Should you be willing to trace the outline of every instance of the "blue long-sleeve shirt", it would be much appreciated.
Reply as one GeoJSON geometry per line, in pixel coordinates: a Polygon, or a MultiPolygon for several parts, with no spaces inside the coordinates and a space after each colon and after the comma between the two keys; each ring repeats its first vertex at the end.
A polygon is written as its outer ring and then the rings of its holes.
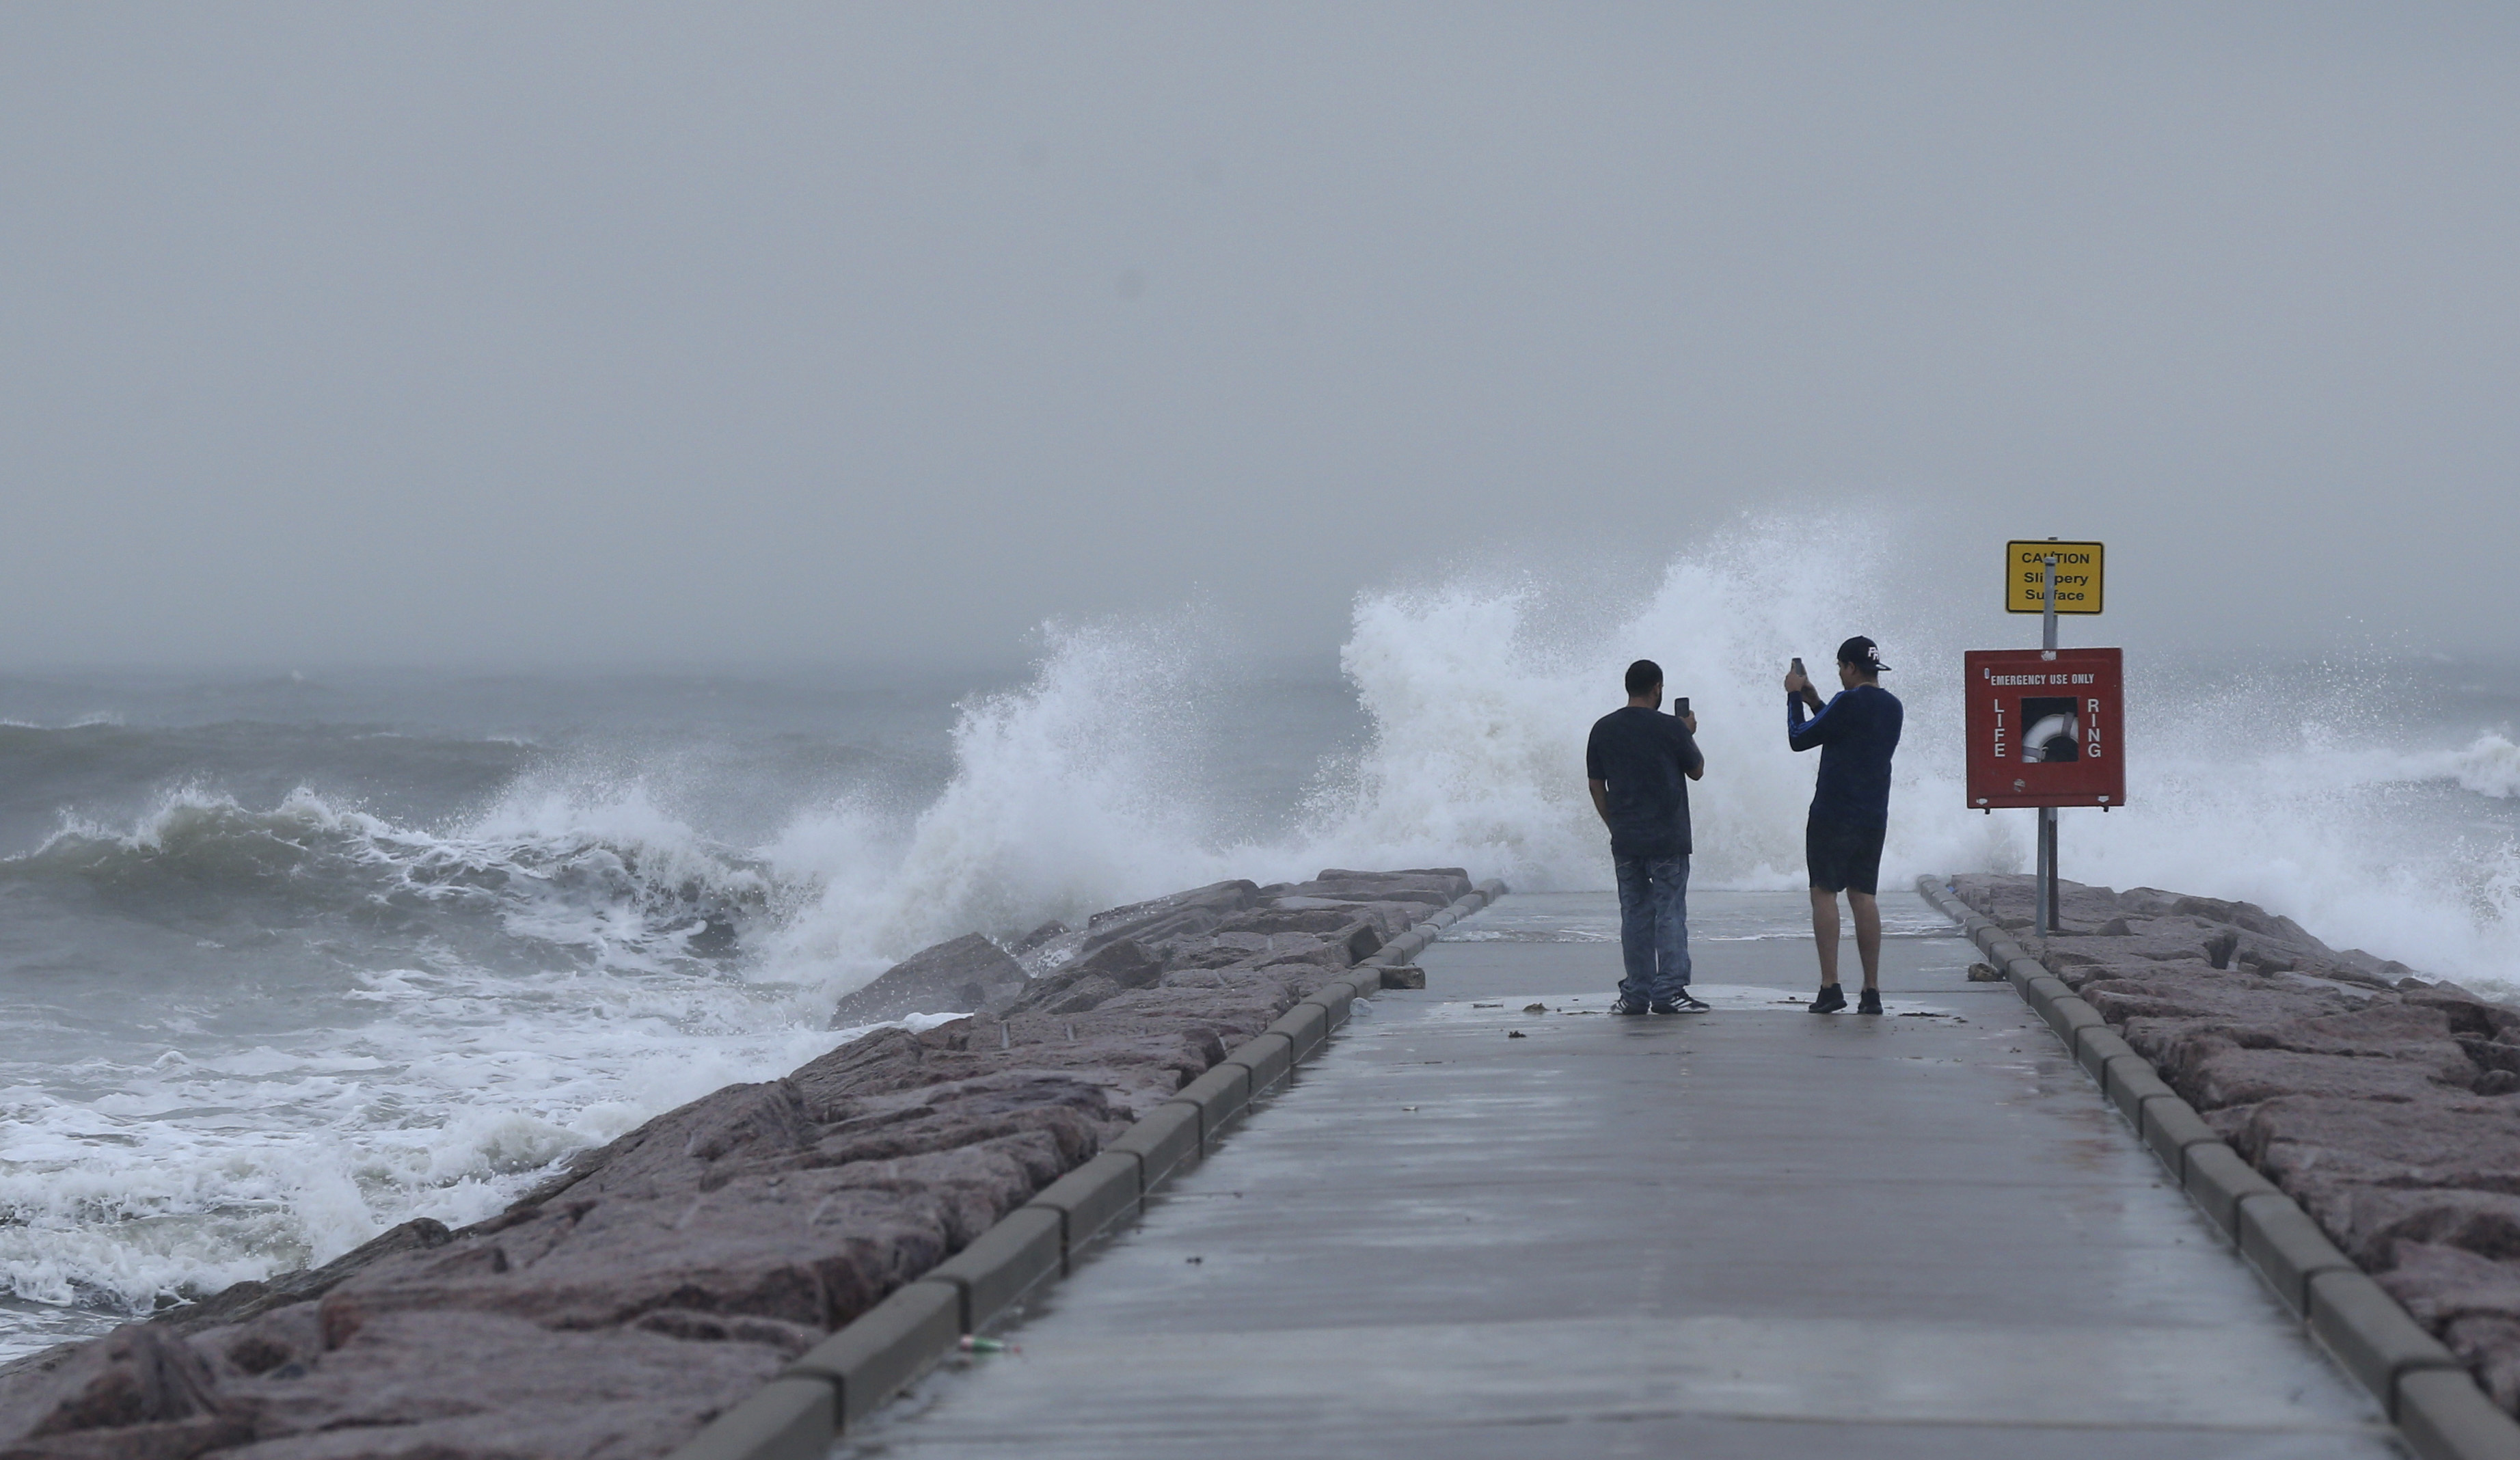
{"type": "Polygon", "coordinates": [[[1820,747],[1822,756],[1809,812],[1812,820],[1850,825],[1886,826],[1893,755],[1900,737],[1905,712],[1900,702],[1887,691],[1868,683],[1842,692],[1806,722],[1801,696],[1787,695],[1787,731],[1790,748],[1797,753],[1820,747]]]}

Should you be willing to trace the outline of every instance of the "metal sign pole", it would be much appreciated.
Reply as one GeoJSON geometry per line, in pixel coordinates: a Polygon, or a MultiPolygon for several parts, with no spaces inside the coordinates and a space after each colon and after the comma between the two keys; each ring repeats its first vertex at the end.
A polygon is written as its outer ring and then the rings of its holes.
{"type": "MultiPolygon", "coordinates": [[[[2048,936],[2057,923],[2057,808],[2051,805],[2038,807],[2038,868],[2034,897],[2037,904],[2037,934],[2043,940],[2048,936]]],[[[2058,559],[2052,555],[2044,558],[2044,577],[2043,651],[2057,650],[2056,579],[2058,559]]]]}

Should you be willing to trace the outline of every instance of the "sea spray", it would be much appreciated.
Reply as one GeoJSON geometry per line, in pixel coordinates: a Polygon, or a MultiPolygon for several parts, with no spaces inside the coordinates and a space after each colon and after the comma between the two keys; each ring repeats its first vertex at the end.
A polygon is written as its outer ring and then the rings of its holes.
{"type": "MultiPolygon", "coordinates": [[[[1935,586],[1902,581],[1899,531],[1854,515],[1815,525],[1745,524],[1679,556],[1627,611],[1567,613],[1547,584],[1523,577],[1361,594],[1340,662],[1365,721],[1361,745],[1323,757],[1292,829],[1268,837],[1238,836],[1214,807],[1216,739],[1196,729],[1230,669],[1174,621],[1060,632],[1028,686],[967,706],[955,733],[956,766],[948,786],[914,818],[850,805],[803,813],[764,855],[782,884],[821,889],[770,937],[771,961],[789,977],[859,981],[919,945],[976,929],[1009,937],[1035,924],[1222,876],[1301,877],[1324,865],[1463,864],[1533,890],[1604,887],[1609,861],[1583,783],[1582,745],[1591,720],[1621,702],[1620,673],[1638,656],[1661,662],[1671,693],[1692,696],[1710,769],[1692,788],[1696,886],[1749,890],[1802,886],[1802,828],[1817,757],[1784,747],[1782,665],[1797,653],[1819,663],[1847,633],[1870,633],[1896,667],[1884,680],[1908,705],[1883,872],[1888,887],[1932,870],[2017,870],[2029,860],[2029,816],[1980,813],[1964,803],[1958,703],[1960,653],[2019,632],[2022,621],[1960,608],[1935,586]]],[[[2503,937],[2516,912],[2513,794],[2520,766],[2506,735],[2469,727],[2464,745],[2424,751],[2389,747],[2407,728],[2373,722],[2374,694],[2359,680],[2183,681],[2166,652],[2135,647],[2128,731],[2131,806],[2066,816],[2063,853],[2074,876],[2125,886],[2151,883],[2267,902],[2340,942],[2360,942],[2462,978],[2520,985],[2520,962],[2503,937]]]]}
{"type": "Polygon", "coordinates": [[[1217,844],[1213,798],[1203,792],[1201,724],[1221,676],[1169,622],[1048,629],[1049,651],[1029,685],[967,704],[952,730],[955,772],[939,796],[904,827],[893,828],[865,803],[849,803],[800,816],[766,852],[783,877],[810,879],[822,890],[766,946],[771,965],[797,978],[829,981],[835,970],[854,987],[921,946],[977,930],[1009,937],[1047,918],[1079,919],[1097,909],[1225,877],[1282,875],[1288,850],[1217,844]]]}
{"type": "MultiPolygon", "coordinates": [[[[1218,878],[1298,879],[1324,866],[1464,865],[1531,889],[1601,889],[1609,860],[1582,783],[1585,728],[1617,703],[1626,662],[1650,656],[1696,707],[1710,769],[1692,788],[1699,889],[1792,890],[1801,886],[1801,829],[1816,759],[1784,749],[1781,672],[1794,654],[1819,666],[1849,632],[1880,639],[1908,711],[1883,875],[2024,866],[2029,815],[1974,813],[1960,795],[1959,653],[2023,637],[1966,586],[1910,581],[1896,524],[1853,518],[1790,525],[1747,524],[1683,550],[1631,603],[1603,609],[1597,586],[1469,575],[1360,595],[1339,662],[1346,686],[1304,686],[1340,713],[1291,722],[1243,671],[1229,631],[1198,613],[1049,630],[1032,675],[1016,686],[828,725],[777,689],[752,740],[706,724],[626,748],[572,730],[583,691],[562,685],[541,724],[501,706],[472,741],[302,725],[22,727],[0,731],[0,772],[63,819],[0,864],[0,914],[16,940],[0,1035],[0,1262],[21,1300],[0,1346],[63,1332],[50,1304],[103,1324],[164,1299],[326,1256],[413,1214],[461,1223],[499,1209],[554,1160],[722,1084],[789,1070],[842,1035],[824,1029],[833,997],[922,945],[976,930],[1000,935],[1218,878]],[[244,770],[173,778],[147,807],[96,814],[88,798],[201,760],[244,770]],[[293,780],[298,755],[385,790],[415,812],[293,780]],[[1277,770],[1253,814],[1249,769],[1277,770]]],[[[2166,648],[2130,643],[2129,807],[2065,818],[2068,876],[2249,898],[2297,917],[2316,934],[2484,986],[2519,989],[2520,759],[2505,711],[2452,712],[2367,673],[2188,676],[2166,648]]],[[[741,690],[716,682],[658,692],[656,713],[741,690]]]]}
{"type": "MultiPolygon", "coordinates": [[[[1801,832],[1817,758],[1784,747],[1781,667],[1797,652],[1820,662],[1850,632],[1875,636],[1896,669],[1883,680],[1908,706],[1882,876],[1888,888],[1925,872],[2020,870],[2030,859],[2029,813],[1983,814],[1965,805],[1958,709],[1960,653],[2019,631],[2020,620],[1971,614],[1896,575],[1898,532],[1859,520],[1797,533],[1755,523],[1678,558],[1635,609],[1546,631],[1548,589],[1529,582],[1363,597],[1342,662],[1373,728],[1358,761],[1316,791],[1302,861],[1393,865],[1415,860],[1466,861],[1528,888],[1598,889],[1608,883],[1608,858],[1582,782],[1581,748],[1589,721],[1619,702],[1620,670],[1637,656],[1662,662],[1669,692],[1692,697],[1709,772],[1691,787],[1695,886],[1746,890],[1802,886],[1801,832]],[[1860,544],[1813,568],[1810,542],[1860,544]]],[[[2190,674],[2165,650],[2136,649],[2128,729],[2130,807],[2066,815],[2061,845],[2070,876],[2122,887],[2147,884],[2258,901],[2293,916],[2338,946],[2357,944],[2483,985],[2519,990],[2520,759],[2505,729],[2447,726],[2453,744],[2415,750],[2406,743],[2446,729],[2402,711],[2408,697],[2367,675],[2268,675],[2238,683],[2190,674]]]]}
{"type": "MultiPolygon", "coordinates": [[[[461,1224],[496,1212],[559,1155],[612,1137],[671,1105],[828,1048],[818,992],[745,981],[730,956],[699,956],[700,933],[764,917],[769,902],[762,871],[676,826],[632,790],[604,804],[572,806],[529,791],[450,834],[399,827],[301,789],[265,810],[187,786],[120,833],[74,818],[33,851],[0,861],[0,890],[21,937],[49,933],[77,910],[74,975],[20,973],[0,1031],[0,1264],[11,1298],[113,1316],[291,1265],[321,1261],[414,1214],[461,1224]]],[[[61,1331],[35,1321],[15,1343],[61,1331]]]]}
{"type": "MultiPolygon", "coordinates": [[[[1318,792],[1305,858],[1385,866],[1425,859],[1469,862],[1530,889],[1598,889],[1610,876],[1605,840],[1584,788],[1583,746],[1592,721],[1624,702],[1623,669],[1637,657],[1659,662],[1670,693],[1691,696],[1709,770],[1690,790],[1696,848],[1692,876],[1704,885],[1741,889],[1800,886],[1802,823],[1814,763],[1784,749],[1782,677],[1786,661],[1865,627],[1930,660],[1932,647],[1878,624],[1879,609],[1865,602],[1866,554],[1812,583],[1803,553],[1773,529],[1727,538],[1675,562],[1633,613],[1571,627],[1542,628],[1544,590],[1529,584],[1363,598],[1342,662],[1373,725],[1372,743],[1356,764],[1318,792]]],[[[1932,680],[1900,691],[1926,701],[1901,760],[1898,801],[1906,810],[1937,804],[1939,751],[1958,742],[1935,728],[1932,680]]],[[[1955,815],[1925,813],[1935,843],[1954,843],[1982,858],[1984,841],[1955,815]]]]}

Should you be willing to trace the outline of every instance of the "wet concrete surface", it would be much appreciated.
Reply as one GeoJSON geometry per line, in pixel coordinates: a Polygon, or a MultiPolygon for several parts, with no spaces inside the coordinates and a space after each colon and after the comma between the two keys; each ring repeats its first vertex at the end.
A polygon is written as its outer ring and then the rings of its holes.
{"type": "Polygon", "coordinates": [[[1885,1017],[1809,1015],[1810,940],[1747,936],[1778,913],[1701,894],[1695,976],[1711,1014],[1637,1019],[1606,1015],[1619,959],[1596,899],[1510,898],[1425,953],[1426,990],[1383,995],[1207,1163],[1151,1202],[1148,1215],[999,1334],[1020,1351],[974,1357],[933,1377],[836,1452],[853,1456],[1464,1455],[2348,1457],[2401,1454],[2370,1401],[2324,1359],[2192,1208],[2008,986],[1965,981],[1974,952],[1914,897],[1886,898],[1885,1017]]]}

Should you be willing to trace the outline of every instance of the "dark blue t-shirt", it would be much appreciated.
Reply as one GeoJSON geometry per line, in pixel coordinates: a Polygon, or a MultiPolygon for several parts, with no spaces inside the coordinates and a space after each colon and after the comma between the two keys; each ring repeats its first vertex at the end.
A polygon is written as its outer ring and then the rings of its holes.
{"type": "Polygon", "coordinates": [[[1586,753],[1587,779],[1604,782],[1614,856],[1673,857],[1692,851],[1686,777],[1703,766],[1702,754],[1681,717],[1630,705],[1601,717],[1592,729],[1586,753]]]}
{"type": "Polygon", "coordinates": [[[1886,826],[1893,755],[1901,735],[1904,713],[1900,701],[1877,685],[1860,685],[1839,694],[1806,723],[1803,705],[1799,695],[1788,694],[1788,735],[1790,748],[1798,753],[1818,747],[1823,752],[1809,813],[1813,820],[1845,825],[1886,826]]]}

